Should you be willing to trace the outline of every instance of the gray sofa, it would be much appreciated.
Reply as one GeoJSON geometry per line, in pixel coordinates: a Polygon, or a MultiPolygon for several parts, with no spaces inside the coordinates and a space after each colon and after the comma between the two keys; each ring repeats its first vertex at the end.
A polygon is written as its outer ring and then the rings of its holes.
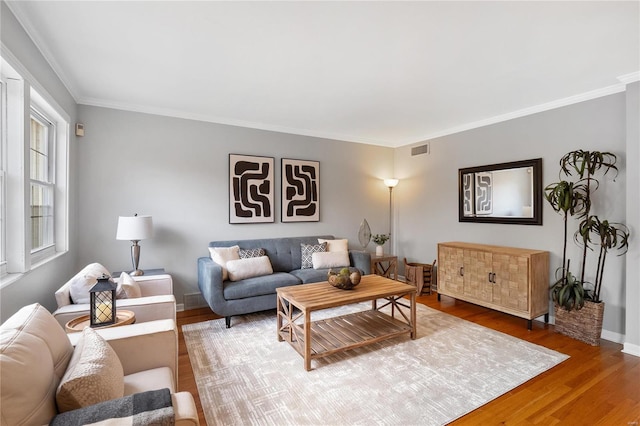
{"type": "MultiPolygon", "coordinates": [[[[242,249],[251,249],[262,248],[270,260],[273,270],[273,274],[236,281],[222,280],[222,268],[209,257],[202,257],[198,259],[198,285],[203,296],[213,311],[217,314],[225,317],[227,329],[231,323],[231,316],[267,310],[276,308],[276,288],[286,286],[323,281],[326,281],[328,269],[301,269],[301,244],[318,244],[318,239],[335,239],[330,235],[315,236],[221,241],[210,242],[208,247],[231,247],[237,245],[242,249]]],[[[370,274],[370,256],[369,252],[349,250],[350,269],[356,268],[363,274],[370,274]]]]}

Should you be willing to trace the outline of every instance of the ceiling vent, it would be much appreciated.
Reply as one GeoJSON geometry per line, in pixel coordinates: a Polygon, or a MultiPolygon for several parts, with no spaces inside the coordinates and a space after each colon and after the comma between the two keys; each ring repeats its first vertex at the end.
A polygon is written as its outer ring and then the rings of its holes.
{"type": "Polygon", "coordinates": [[[414,156],[424,154],[429,154],[429,145],[427,142],[427,144],[411,148],[411,155],[414,156]]]}

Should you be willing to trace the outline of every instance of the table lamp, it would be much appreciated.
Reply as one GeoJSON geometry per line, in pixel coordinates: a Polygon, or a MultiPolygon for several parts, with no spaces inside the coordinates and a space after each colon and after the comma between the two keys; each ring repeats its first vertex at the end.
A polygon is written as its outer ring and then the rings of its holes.
{"type": "Polygon", "coordinates": [[[144,275],[143,271],[139,269],[140,246],[137,244],[141,240],[151,238],[153,234],[152,216],[147,215],[139,216],[136,214],[131,217],[127,217],[119,216],[116,239],[119,240],[129,240],[132,242],[131,251],[131,255],[133,266],[133,270],[129,275],[136,276],[144,275]]]}

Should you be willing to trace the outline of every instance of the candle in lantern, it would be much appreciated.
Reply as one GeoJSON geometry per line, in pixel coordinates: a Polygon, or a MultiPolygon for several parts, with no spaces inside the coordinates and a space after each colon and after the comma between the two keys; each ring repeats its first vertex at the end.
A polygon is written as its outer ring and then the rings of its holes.
{"type": "Polygon", "coordinates": [[[98,323],[107,322],[110,318],[112,313],[111,303],[99,303],[96,307],[95,315],[98,323]]]}

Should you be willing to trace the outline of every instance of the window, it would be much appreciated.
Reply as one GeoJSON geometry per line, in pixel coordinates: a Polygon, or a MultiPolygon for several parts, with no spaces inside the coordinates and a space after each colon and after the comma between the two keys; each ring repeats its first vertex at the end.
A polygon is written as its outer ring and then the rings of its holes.
{"type": "Polygon", "coordinates": [[[41,114],[32,108],[30,124],[30,208],[31,234],[31,253],[37,253],[54,245],[54,176],[53,171],[55,163],[55,155],[54,144],[55,126],[41,114]]]}
{"type": "Polygon", "coordinates": [[[12,282],[21,274],[49,261],[68,249],[68,168],[69,117],[48,93],[37,84],[29,72],[18,64],[9,64],[5,58],[0,57],[1,62],[0,132],[0,286],[12,282]]]}
{"type": "Polygon", "coordinates": [[[6,147],[6,85],[3,80],[0,79],[0,276],[6,274],[6,247],[5,243],[6,227],[6,147]]]}

